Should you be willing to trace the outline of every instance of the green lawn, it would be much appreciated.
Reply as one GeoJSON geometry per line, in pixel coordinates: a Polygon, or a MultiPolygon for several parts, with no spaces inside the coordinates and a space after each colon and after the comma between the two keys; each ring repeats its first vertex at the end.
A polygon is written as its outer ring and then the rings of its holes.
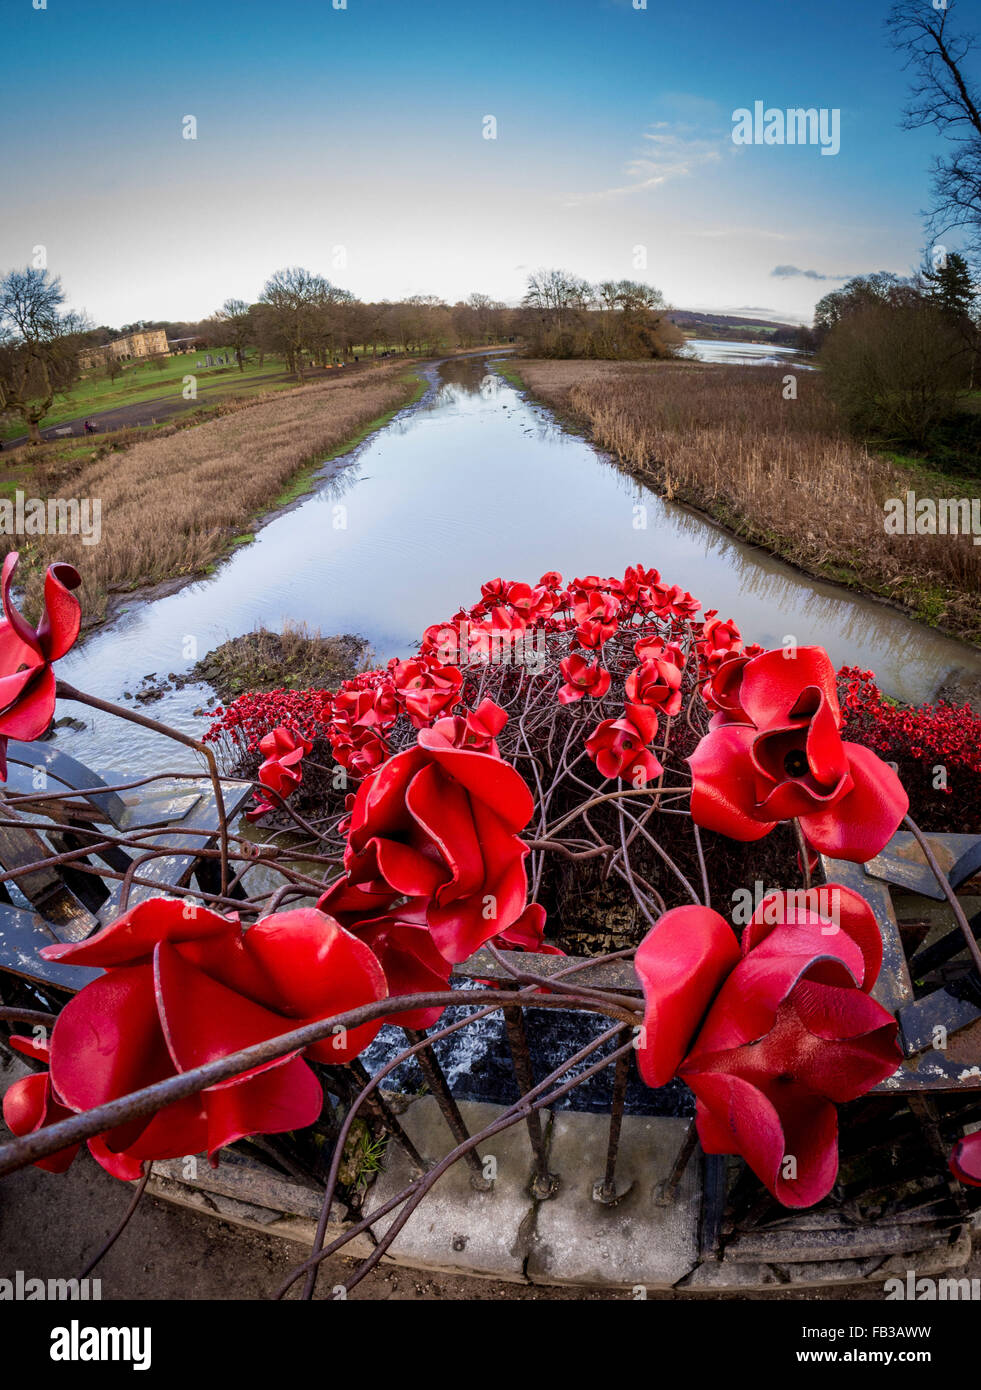
{"type": "MultiPolygon", "coordinates": [[[[161,366],[150,362],[130,364],[112,383],[103,369],[84,376],[67,395],[57,397],[50,413],[42,423],[42,430],[87,414],[181,395],[184,375],[193,375],[197,378],[198,399],[206,402],[217,394],[246,391],[255,378],[285,371],[285,362],[267,355],[261,369],[255,356],[247,360],[245,371],[240,373],[237,363],[222,367],[196,367],[198,361],[206,362],[206,352],[195,352],[164,359],[161,366]]],[[[26,427],[18,420],[6,423],[0,435],[5,441],[26,434],[26,427]]],[[[230,349],[210,349],[211,356],[231,354],[230,349]]]]}

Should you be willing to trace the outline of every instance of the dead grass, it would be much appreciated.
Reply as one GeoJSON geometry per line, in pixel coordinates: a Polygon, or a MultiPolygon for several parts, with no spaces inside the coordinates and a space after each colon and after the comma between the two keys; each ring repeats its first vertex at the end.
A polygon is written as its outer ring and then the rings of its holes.
{"type": "Polygon", "coordinates": [[[252,522],[275,504],[302,491],[296,482],[306,466],[318,464],[417,396],[420,384],[402,362],[378,367],[350,379],[332,378],[226,409],[219,416],[192,428],[176,428],[80,464],[76,456],[62,462],[40,460],[34,483],[50,483],[42,495],[101,499],[101,541],[87,547],[75,536],[17,538],[29,570],[24,579],[27,610],[36,613],[44,567],[56,559],[74,563],[82,575],[81,595],[86,623],[102,619],[110,594],[207,572],[235,543],[248,539],[252,522]]]}
{"type": "Polygon", "coordinates": [[[335,689],[359,670],[371,668],[373,655],[366,638],[350,634],[325,636],[301,623],[286,622],[280,633],[261,626],[246,634],[230,639],[201,659],[191,670],[189,677],[209,683],[226,705],[244,691],[259,692],[276,690],[335,689]]]}
{"type": "Polygon", "coordinates": [[[739,533],[807,570],[892,599],[928,622],[976,642],[981,641],[981,551],[968,536],[889,535],[885,532],[883,503],[913,488],[918,497],[963,497],[972,490],[961,480],[905,469],[868,451],[843,433],[817,372],[796,371],[798,399],[783,400],[783,378],[794,369],[663,363],[639,364],[534,361],[514,363],[533,395],[586,427],[596,442],[616,455],[633,476],[667,496],[703,509],[739,533]]]}

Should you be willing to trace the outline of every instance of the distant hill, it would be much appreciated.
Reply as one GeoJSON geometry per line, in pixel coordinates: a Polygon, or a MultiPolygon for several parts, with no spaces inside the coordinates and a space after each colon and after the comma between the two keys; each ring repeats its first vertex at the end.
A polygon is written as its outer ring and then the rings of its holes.
{"type": "Polygon", "coordinates": [[[708,339],[755,341],[795,345],[801,330],[800,325],[753,318],[678,309],[671,309],[666,317],[690,336],[708,339]]]}

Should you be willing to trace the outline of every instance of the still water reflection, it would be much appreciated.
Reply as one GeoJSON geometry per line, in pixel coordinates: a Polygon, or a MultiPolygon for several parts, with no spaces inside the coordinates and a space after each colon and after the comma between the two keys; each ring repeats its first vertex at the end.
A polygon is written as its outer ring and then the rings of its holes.
{"type": "MultiPolygon", "coordinates": [[[[254,543],[236,552],[213,576],[153,602],[139,602],[59,663],[64,677],[82,688],[116,701],[148,674],[182,673],[213,647],[260,624],[277,629],[289,618],[328,633],[351,632],[368,636],[380,661],[412,651],[425,626],[476,600],[481,582],[496,575],[533,581],[544,571],[614,574],[641,560],[737,622],[751,639],[773,646],[792,633],[800,643],[824,643],[834,660],[873,667],[886,691],[908,701],[927,700],[953,678],[981,690],[981,655],[914,623],[895,611],[807,578],[632,482],[584,441],[561,430],[547,411],[526,401],[480,357],[433,367],[429,395],[345,460],[331,462],[318,492],[262,529],[254,543]]],[[[59,731],[59,744],[103,771],[147,772],[165,756],[169,766],[182,766],[181,749],[119,722],[72,705],[57,710],[86,718],[84,732],[59,731]]],[[[152,716],[197,733],[206,726],[193,710],[214,700],[206,686],[188,686],[147,707],[152,716]]]]}

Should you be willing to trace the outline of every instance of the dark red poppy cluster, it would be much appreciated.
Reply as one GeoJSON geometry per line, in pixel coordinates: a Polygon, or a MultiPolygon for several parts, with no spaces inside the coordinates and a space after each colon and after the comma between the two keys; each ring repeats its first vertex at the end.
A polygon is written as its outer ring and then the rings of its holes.
{"type": "Polygon", "coordinates": [[[0,778],[6,779],[6,749],[8,739],[30,741],[39,737],[48,727],[54,714],[56,679],[51,665],[72,647],[80,631],[81,605],[73,592],[81,583],[77,569],[67,564],[56,564],[47,569],[44,586],[44,614],[36,630],[25,620],[13,603],[10,592],[19,557],[18,552],[10,552],[4,559],[0,581],[3,615],[0,625],[0,778]]]}
{"type": "Polygon", "coordinates": [[[896,764],[910,797],[914,818],[937,832],[981,833],[981,716],[965,703],[962,707],[943,700],[917,707],[899,705],[882,695],[871,671],[844,666],[839,673],[844,736],[873,750],[886,761],[896,764]]]}
{"type": "MultiPolygon", "coordinates": [[[[237,920],[179,900],[158,898],[143,901],[84,942],[43,948],[45,958],[104,970],[61,1009],[48,1045],[22,1037],[14,1043],[23,1054],[49,1061],[49,1070],[16,1081],[4,1096],[3,1115],[13,1134],[22,1135],[311,1022],[326,1019],[388,995],[388,983],[372,949],[318,909],[297,909],[266,917],[244,932],[237,920]]],[[[248,1134],[282,1132],[310,1125],[321,1114],[322,1085],[297,1050],[88,1141],[91,1153],[108,1172],[124,1180],[139,1177],[144,1162],[207,1151],[212,1158],[220,1148],[248,1134]]],[[[305,1049],[306,1057],[329,1064],[345,1063],[357,1055],[377,1032],[381,1021],[334,1035],[305,1049]]],[[[40,1161],[39,1167],[64,1172],[77,1153],[77,1145],[40,1161]]]]}
{"type": "MultiPolygon", "coordinates": [[[[638,665],[627,673],[618,656],[614,664],[622,695],[618,712],[601,721],[583,742],[604,777],[624,777],[638,784],[661,775],[661,765],[650,747],[662,718],[674,717],[681,709],[685,646],[697,645],[700,664],[714,649],[702,639],[702,625],[693,620],[701,605],[686,591],[663,584],[657,570],[630,566],[622,579],[590,575],[565,585],[559,572],[549,571],[534,585],[497,578],[484,583],[478,603],[427,629],[416,655],[408,660],[392,659],[384,670],[366,671],[343,683],[337,693],[274,691],[267,695],[247,695],[212,713],[213,723],[205,737],[211,742],[229,736],[238,747],[265,752],[261,740],[271,734],[281,741],[289,731],[302,741],[325,739],[335,762],[357,781],[371,775],[393,754],[392,733],[402,715],[416,731],[462,719],[471,731],[468,746],[479,747],[480,715],[465,704],[465,673],[499,658],[502,645],[517,652],[530,635],[571,634],[571,647],[557,664],[562,677],[555,692],[560,703],[605,699],[615,672],[604,662],[604,649],[615,635],[633,644],[638,665]]],[[[727,650],[739,637],[733,624],[721,624],[717,639],[727,650]]],[[[270,803],[262,799],[254,814],[261,815],[270,803]]],[[[541,678],[553,680],[555,672],[546,666],[541,678]]],[[[299,770],[299,762],[289,762],[291,773],[299,770]]]]}
{"type": "Polygon", "coordinates": [[[675,908],[662,916],[637,951],[636,968],[645,992],[645,1018],[638,1051],[638,1066],[648,1085],[661,1086],[677,1074],[696,1095],[696,1128],[706,1153],[741,1155],[777,1200],[789,1207],[809,1207],[827,1195],[835,1181],[838,1165],[836,1105],[859,1097],[894,1073],[902,1060],[895,1019],[870,996],[882,962],[881,938],[870,905],[842,885],[772,894],[763,900],[743,934],[741,948],[731,927],[713,910],[698,906],[675,908]]]}

